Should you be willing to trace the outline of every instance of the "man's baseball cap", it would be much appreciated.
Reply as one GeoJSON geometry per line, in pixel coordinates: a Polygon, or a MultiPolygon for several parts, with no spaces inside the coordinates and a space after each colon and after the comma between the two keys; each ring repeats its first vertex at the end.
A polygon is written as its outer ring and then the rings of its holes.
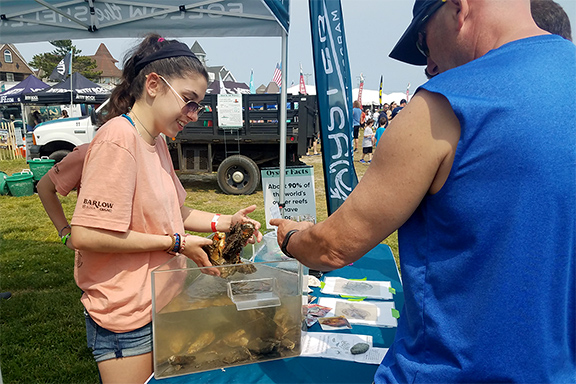
{"type": "Polygon", "coordinates": [[[389,55],[391,58],[414,65],[427,65],[427,58],[417,49],[418,34],[419,30],[434,12],[440,8],[447,0],[416,0],[413,9],[413,20],[389,55]]]}

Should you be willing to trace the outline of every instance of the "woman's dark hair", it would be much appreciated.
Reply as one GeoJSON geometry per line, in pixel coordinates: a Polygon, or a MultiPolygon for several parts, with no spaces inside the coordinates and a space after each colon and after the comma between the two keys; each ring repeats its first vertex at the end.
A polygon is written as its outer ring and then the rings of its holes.
{"type": "Polygon", "coordinates": [[[208,81],[208,74],[206,69],[197,57],[181,56],[165,58],[150,62],[138,72],[136,72],[136,64],[147,56],[160,50],[164,45],[174,43],[176,40],[166,40],[157,34],[148,34],[139,45],[127,52],[124,58],[124,64],[120,83],[113,90],[107,105],[104,120],[105,122],[115,117],[128,112],[136,100],[143,92],[147,74],[154,72],[166,77],[181,77],[191,74],[200,74],[208,81]]]}

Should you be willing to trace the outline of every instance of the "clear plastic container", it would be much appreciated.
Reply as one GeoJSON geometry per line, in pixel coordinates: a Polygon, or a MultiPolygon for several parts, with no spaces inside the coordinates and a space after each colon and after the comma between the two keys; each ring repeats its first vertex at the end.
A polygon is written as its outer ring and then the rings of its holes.
{"type": "Polygon", "coordinates": [[[293,259],[284,260],[275,256],[271,257],[272,250],[262,249],[263,244],[256,246],[254,253],[254,268],[245,268],[241,263],[237,266],[227,265],[213,268],[237,269],[225,279],[204,273],[207,268],[199,268],[189,259],[180,255],[175,257],[152,272],[154,368],[157,379],[222,368],[296,356],[300,354],[301,331],[303,320],[303,268],[300,263],[293,259]]]}

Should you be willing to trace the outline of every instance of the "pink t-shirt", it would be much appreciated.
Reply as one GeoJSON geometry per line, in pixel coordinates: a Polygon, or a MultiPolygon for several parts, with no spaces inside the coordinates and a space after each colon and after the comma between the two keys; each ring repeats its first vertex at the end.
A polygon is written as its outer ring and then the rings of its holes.
{"type": "MultiPolygon", "coordinates": [[[[149,145],[140,137],[132,124],[125,117],[116,117],[99,129],[88,150],[86,157],[79,196],[71,224],[81,226],[119,232],[133,231],[151,234],[185,233],[180,209],[184,202],[186,193],[175,173],[165,140],[160,136],[154,145],[149,145]]],[[[76,255],[75,276],[77,284],[84,292],[81,300],[89,314],[100,326],[115,332],[126,332],[142,327],[152,320],[151,271],[173,257],[163,251],[136,253],[103,253],[78,251],[76,255]]]]}
{"type": "Polygon", "coordinates": [[[61,161],[53,166],[48,172],[49,177],[55,186],[57,192],[63,196],[67,196],[72,189],[79,189],[84,161],[89,145],[90,144],[83,144],[78,146],[61,161]]]}

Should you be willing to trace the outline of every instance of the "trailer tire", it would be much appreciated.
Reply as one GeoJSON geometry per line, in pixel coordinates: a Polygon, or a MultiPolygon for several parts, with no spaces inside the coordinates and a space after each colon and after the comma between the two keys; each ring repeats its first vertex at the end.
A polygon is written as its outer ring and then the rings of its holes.
{"type": "Polygon", "coordinates": [[[60,150],[59,150],[52,152],[49,156],[50,159],[55,160],[55,163],[58,163],[71,152],[70,150],[62,149],[60,150]]]}
{"type": "Polygon", "coordinates": [[[259,185],[260,180],[259,169],[256,163],[251,159],[245,156],[239,155],[234,155],[226,158],[220,165],[217,172],[217,178],[218,184],[222,191],[227,194],[240,195],[248,195],[253,193],[259,185]]]}

